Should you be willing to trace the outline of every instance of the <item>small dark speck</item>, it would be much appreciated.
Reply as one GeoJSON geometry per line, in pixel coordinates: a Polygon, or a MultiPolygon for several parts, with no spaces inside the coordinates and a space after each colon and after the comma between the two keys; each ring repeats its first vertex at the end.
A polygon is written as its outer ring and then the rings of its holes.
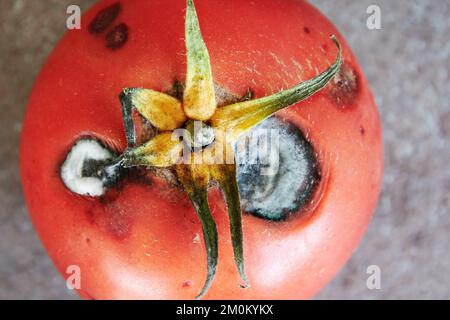
{"type": "Polygon", "coordinates": [[[91,242],[90,238],[86,238],[85,241],[89,246],[91,242]]]}
{"type": "Polygon", "coordinates": [[[361,135],[364,136],[366,132],[365,128],[362,126],[361,125],[359,130],[361,135]]]}
{"type": "Polygon", "coordinates": [[[311,32],[309,28],[305,26],[304,29],[303,29],[306,34],[310,34],[310,32],[311,32]]]}
{"type": "Polygon", "coordinates": [[[192,286],[192,281],[188,280],[188,281],[183,282],[182,287],[188,287],[192,286]]]}
{"type": "Polygon", "coordinates": [[[121,10],[121,3],[116,3],[98,12],[96,16],[91,22],[88,27],[89,31],[93,34],[99,34],[103,32],[112,24],[119,14],[121,10]]]}
{"type": "Polygon", "coordinates": [[[106,44],[107,48],[109,48],[113,50],[115,50],[119,49],[124,46],[128,39],[128,27],[126,24],[122,23],[113,28],[106,36],[106,44]]]}

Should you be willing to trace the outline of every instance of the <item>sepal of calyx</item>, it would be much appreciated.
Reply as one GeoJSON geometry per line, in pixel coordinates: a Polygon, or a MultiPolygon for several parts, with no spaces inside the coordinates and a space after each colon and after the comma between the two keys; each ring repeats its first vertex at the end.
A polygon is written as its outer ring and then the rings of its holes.
{"type": "MultiPolygon", "coordinates": [[[[205,283],[197,298],[201,298],[211,286],[216,270],[218,258],[218,238],[216,226],[208,204],[208,189],[213,181],[220,187],[225,199],[230,220],[230,227],[236,265],[245,287],[249,285],[244,269],[243,239],[240,198],[236,178],[236,170],[232,145],[240,135],[280,110],[296,104],[320,91],[340,69],[342,62],[340,44],[334,36],[330,37],[337,47],[338,51],[336,60],[329,68],[314,78],[301,83],[287,90],[281,91],[273,95],[219,107],[216,104],[213,75],[209,54],[201,33],[198,19],[193,0],[187,0],[185,35],[187,63],[186,86],[182,101],[166,94],[149,89],[139,88],[128,88],[123,90],[120,97],[128,147],[120,158],[120,164],[124,167],[142,166],[147,167],[175,167],[178,180],[189,197],[202,225],[203,234],[207,257],[207,274],[205,283]],[[186,147],[186,143],[177,139],[176,130],[183,129],[191,133],[189,126],[194,121],[201,121],[205,127],[211,127],[214,133],[223,132],[227,134],[210,139],[210,144],[202,142],[193,149],[191,162],[183,158],[183,151],[186,147]],[[133,108],[153,126],[160,131],[157,135],[142,145],[136,147],[136,135],[132,115],[133,108]],[[213,154],[211,161],[211,150],[226,150],[226,164],[216,164],[213,154]],[[200,156],[204,161],[199,164],[194,158],[200,156]],[[208,158],[208,151],[210,161],[204,160],[208,158]],[[230,162],[230,152],[233,156],[230,162]]],[[[224,159],[222,153],[219,158],[224,159]]]]}

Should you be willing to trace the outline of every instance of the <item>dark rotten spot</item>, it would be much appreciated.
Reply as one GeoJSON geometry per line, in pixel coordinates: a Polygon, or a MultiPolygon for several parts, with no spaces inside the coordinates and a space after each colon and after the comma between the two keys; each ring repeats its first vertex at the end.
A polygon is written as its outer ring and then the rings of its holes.
{"type": "Polygon", "coordinates": [[[303,29],[306,34],[310,34],[310,32],[311,32],[309,28],[305,26],[304,29],[303,29]]]}
{"type": "Polygon", "coordinates": [[[106,47],[110,49],[115,50],[119,49],[124,46],[128,39],[128,27],[126,24],[122,23],[113,28],[106,36],[106,47]]]}
{"type": "Polygon", "coordinates": [[[110,27],[121,11],[121,7],[120,3],[116,3],[100,11],[96,16],[91,22],[88,27],[90,33],[95,34],[99,34],[105,31],[109,27],[110,27]]]}
{"type": "Polygon", "coordinates": [[[236,148],[237,176],[242,203],[246,212],[267,220],[276,221],[283,221],[293,214],[303,212],[311,202],[318,185],[321,179],[319,166],[313,146],[307,140],[303,133],[295,125],[281,120],[275,117],[271,117],[260,124],[253,131],[252,140],[256,142],[254,149],[263,150],[264,147],[273,157],[265,158],[263,154],[259,154],[255,161],[247,161],[246,156],[251,154],[251,143],[242,148],[245,136],[241,137],[236,148]],[[271,140],[274,132],[278,133],[279,143],[271,140]],[[266,139],[270,150],[261,143],[266,139]]]}
{"type": "Polygon", "coordinates": [[[344,63],[341,68],[339,72],[330,82],[329,96],[336,106],[342,109],[345,109],[353,106],[355,101],[357,98],[360,90],[359,83],[359,78],[355,70],[348,64],[344,63]]]}

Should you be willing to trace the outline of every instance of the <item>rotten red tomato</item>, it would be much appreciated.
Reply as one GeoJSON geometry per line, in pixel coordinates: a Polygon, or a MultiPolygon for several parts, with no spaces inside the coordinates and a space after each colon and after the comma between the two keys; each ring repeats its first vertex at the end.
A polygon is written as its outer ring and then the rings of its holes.
{"type": "Polygon", "coordinates": [[[33,222],[48,253],[61,273],[66,277],[68,268],[76,265],[81,272],[79,293],[85,298],[98,299],[284,299],[311,298],[335,275],[354,250],[369,222],[378,198],[382,174],[382,143],[379,116],[367,82],[352,52],[334,26],[306,1],[288,0],[229,1],[209,0],[163,0],[105,0],[98,3],[83,16],[81,30],[68,31],[51,55],[37,80],[29,102],[21,140],[21,172],[25,197],[33,222]]]}

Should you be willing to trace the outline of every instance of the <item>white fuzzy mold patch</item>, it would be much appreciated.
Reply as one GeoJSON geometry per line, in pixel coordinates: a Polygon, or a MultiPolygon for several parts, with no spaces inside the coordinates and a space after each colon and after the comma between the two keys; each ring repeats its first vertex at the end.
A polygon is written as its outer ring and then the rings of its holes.
{"type": "Polygon", "coordinates": [[[263,218],[276,221],[285,219],[289,214],[296,212],[303,206],[309,203],[319,179],[319,175],[317,167],[317,162],[314,151],[311,145],[305,138],[300,130],[292,124],[284,122],[275,117],[268,119],[240,138],[236,146],[236,151],[238,182],[241,196],[245,211],[263,218]]]}
{"type": "Polygon", "coordinates": [[[87,138],[88,139],[82,139],[75,143],[68,155],[61,168],[61,177],[66,187],[76,194],[95,197],[103,195],[105,192],[105,187],[104,183],[100,177],[87,177],[83,176],[83,167],[86,161],[91,160],[111,160],[115,155],[109,150],[104,147],[101,143],[96,140],[87,138]]]}

